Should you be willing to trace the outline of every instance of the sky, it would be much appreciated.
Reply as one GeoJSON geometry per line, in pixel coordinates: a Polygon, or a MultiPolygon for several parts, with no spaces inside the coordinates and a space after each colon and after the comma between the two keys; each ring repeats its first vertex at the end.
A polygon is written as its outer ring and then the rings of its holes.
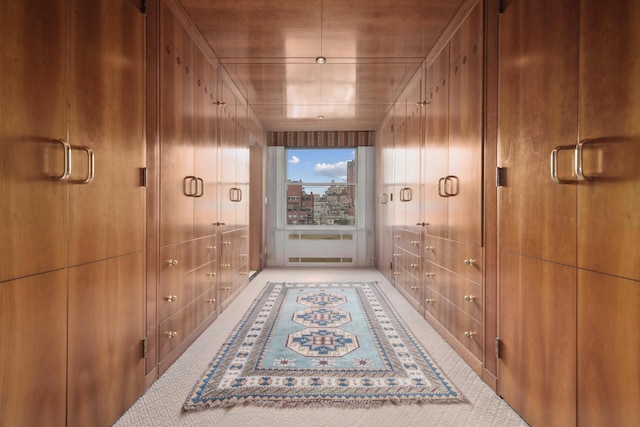
{"type": "Polygon", "coordinates": [[[346,182],[347,172],[347,162],[355,159],[355,149],[351,148],[343,149],[293,149],[289,148],[287,151],[287,179],[306,182],[331,182],[332,179],[338,182],[346,182]]]}

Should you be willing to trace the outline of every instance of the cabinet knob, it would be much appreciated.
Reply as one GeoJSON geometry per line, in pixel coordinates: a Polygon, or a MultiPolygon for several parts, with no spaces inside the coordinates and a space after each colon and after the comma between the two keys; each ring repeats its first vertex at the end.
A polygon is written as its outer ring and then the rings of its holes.
{"type": "Polygon", "coordinates": [[[221,287],[221,290],[226,291],[228,291],[232,289],[229,287],[221,287]]]}
{"type": "Polygon", "coordinates": [[[207,299],[206,302],[210,304],[215,304],[216,300],[214,299],[207,299]]]}
{"type": "Polygon", "coordinates": [[[472,331],[466,331],[465,330],[464,335],[469,338],[473,338],[476,334],[476,332],[472,331]]]}
{"type": "Polygon", "coordinates": [[[164,298],[169,302],[173,302],[176,301],[178,297],[175,295],[169,295],[164,298]]]}
{"type": "Polygon", "coordinates": [[[435,275],[436,274],[432,272],[428,272],[424,274],[428,277],[434,277],[435,275]]]}
{"type": "Polygon", "coordinates": [[[178,264],[178,260],[174,259],[169,259],[165,261],[170,265],[168,266],[174,266],[178,264]]]}
{"type": "Polygon", "coordinates": [[[464,298],[465,301],[470,302],[474,302],[477,297],[474,295],[465,295],[464,298]]]}
{"type": "Polygon", "coordinates": [[[419,266],[419,264],[410,264],[410,267],[413,268],[418,268],[419,266]]]}
{"type": "Polygon", "coordinates": [[[169,339],[173,338],[177,336],[177,332],[173,331],[170,331],[165,333],[169,339]]]}
{"type": "Polygon", "coordinates": [[[222,264],[222,267],[225,268],[230,268],[231,266],[231,264],[222,264]]]}
{"type": "Polygon", "coordinates": [[[419,287],[415,286],[412,286],[411,289],[413,291],[419,290],[419,287]]]}
{"type": "Polygon", "coordinates": [[[214,272],[209,272],[208,274],[207,272],[207,277],[208,277],[212,278],[216,276],[216,273],[214,272]]]}
{"type": "Polygon", "coordinates": [[[436,300],[434,299],[425,299],[425,301],[427,304],[431,304],[435,303],[436,300]]]}
{"type": "Polygon", "coordinates": [[[428,251],[429,251],[433,252],[435,249],[435,247],[433,246],[427,246],[424,248],[428,251]]]}
{"type": "Polygon", "coordinates": [[[227,246],[231,245],[231,241],[223,241],[223,245],[227,246]]]}
{"type": "Polygon", "coordinates": [[[214,246],[207,246],[207,249],[210,251],[212,251],[216,249],[216,247],[214,246]]]}
{"type": "Polygon", "coordinates": [[[400,272],[393,272],[393,275],[396,276],[400,275],[400,272]]]}
{"type": "Polygon", "coordinates": [[[469,266],[473,266],[475,264],[477,260],[475,259],[465,259],[464,262],[465,265],[469,266]]]}

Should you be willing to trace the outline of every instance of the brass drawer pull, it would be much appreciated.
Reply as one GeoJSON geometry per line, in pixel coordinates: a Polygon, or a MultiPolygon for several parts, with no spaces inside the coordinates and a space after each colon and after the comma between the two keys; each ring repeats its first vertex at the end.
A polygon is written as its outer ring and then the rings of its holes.
{"type": "Polygon", "coordinates": [[[432,304],[436,302],[436,300],[434,299],[425,299],[425,302],[428,304],[432,304]]]}
{"type": "Polygon", "coordinates": [[[478,261],[475,259],[465,259],[464,262],[465,265],[469,266],[473,266],[478,261]]]}
{"type": "Polygon", "coordinates": [[[166,334],[169,339],[173,338],[177,336],[177,332],[173,331],[168,331],[170,332],[166,332],[166,334]]]}
{"type": "Polygon", "coordinates": [[[419,266],[419,264],[410,264],[411,268],[418,268],[419,266]]]}
{"type": "Polygon", "coordinates": [[[210,304],[215,304],[216,300],[214,299],[207,299],[206,302],[210,304]]]}
{"type": "Polygon", "coordinates": [[[474,302],[477,297],[474,295],[465,295],[464,298],[465,301],[470,302],[474,302]]]}
{"type": "Polygon", "coordinates": [[[476,334],[476,332],[472,331],[466,331],[465,330],[464,335],[469,338],[473,338],[476,334]]]}
{"type": "Polygon", "coordinates": [[[164,298],[169,302],[173,302],[176,301],[178,297],[175,295],[169,295],[164,298]]]}
{"type": "Polygon", "coordinates": [[[435,275],[436,274],[432,272],[428,272],[424,274],[428,277],[434,277],[435,275]]]}
{"type": "Polygon", "coordinates": [[[208,277],[212,278],[216,276],[216,273],[214,272],[209,272],[211,273],[207,273],[207,277],[208,277]]]}
{"type": "Polygon", "coordinates": [[[435,248],[434,246],[426,246],[425,248],[427,251],[434,252],[435,248]]]}
{"type": "Polygon", "coordinates": [[[172,259],[170,259],[168,260],[165,261],[171,266],[174,266],[178,264],[178,260],[172,259]]]}
{"type": "Polygon", "coordinates": [[[412,286],[411,289],[413,291],[419,290],[419,287],[415,286],[412,286]]]}

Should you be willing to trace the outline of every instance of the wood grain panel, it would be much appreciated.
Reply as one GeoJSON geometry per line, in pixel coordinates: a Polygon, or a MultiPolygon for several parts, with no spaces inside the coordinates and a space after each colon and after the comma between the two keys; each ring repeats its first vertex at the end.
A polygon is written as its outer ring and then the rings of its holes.
{"type": "Polygon", "coordinates": [[[68,6],[60,2],[35,1],[31,2],[3,2],[0,6],[1,71],[0,86],[0,188],[0,242],[0,281],[64,267],[67,261],[67,184],[52,178],[63,174],[63,149],[55,140],[68,139],[67,126],[68,122],[66,68],[68,28],[66,24],[68,6]]]}
{"type": "Polygon", "coordinates": [[[447,237],[448,217],[448,203],[446,198],[438,196],[438,181],[448,174],[449,152],[449,79],[448,75],[449,61],[449,47],[448,43],[427,70],[427,75],[425,121],[426,131],[422,171],[422,179],[425,183],[425,189],[423,203],[422,221],[429,223],[427,233],[434,236],[447,237]]]}
{"type": "Polygon", "coordinates": [[[583,270],[578,270],[578,426],[635,426],[640,424],[640,367],[637,362],[640,358],[640,312],[637,308],[640,304],[640,282],[623,279],[583,270]]]}
{"type": "MultiPolygon", "coordinates": [[[[499,103],[498,166],[506,168],[507,184],[499,189],[500,246],[502,250],[575,266],[576,256],[576,186],[571,184],[554,184],[550,177],[549,157],[552,150],[558,145],[576,145],[578,35],[576,13],[578,0],[560,2],[551,1],[539,2],[514,1],[500,17],[499,38],[499,80],[500,84],[499,103]]],[[[559,166],[563,178],[571,179],[571,157],[567,153],[559,166]]]]}
{"type": "Polygon", "coordinates": [[[111,425],[143,393],[144,361],[142,357],[142,339],[144,335],[144,275],[143,270],[144,258],[142,252],[69,269],[68,360],[68,425],[111,425]]]}
{"type": "MultiPolygon", "coordinates": [[[[405,216],[405,225],[415,227],[417,222],[421,222],[421,196],[420,189],[421,167],[421,151],[423,144],[423,111],[424,109],[420,103],[422,100],[422,81],[419,77],[412,84],[406,97],[407,118],[406,139],[405,180],[405,187],[409,188],[410,196],[405,195],[405,198],[410,200],[404,203],[406,207],[405,216]]],[[[421,78],[421,72],[416,75],[421,78]]]]}
{"type": "Polygon", "coordinates": [[[565,426],[576,425],[576,297],[576,268],[569,267],[502,252],[501,257],[499,316],[500,358],[498,362],[498,392],[530,425],[558,425],[565,426]]]}
{"type": "Polygon", "coordinates": [[[215,234],[217,228],[213,223],[217,222],[218,194],[218,151],[217,128],[218,124],[217,115],[218,108],[217,103],[218,99],[217,88],[217,71],[205,58],[196,48],[195,57],[195,107],[194,140],[195,146],[194,175],[203,180],[202,196],[194,199],[194,238],[215,234]]]}
{"type": "MultiPolygon", "coordinates": [[[[449,204],[448,213],[448,238],[477,245],[482,245],[482,210],[483,142],[483,115],[479,112],[483,111],[483,47],[482,38],[476,38],[471,44],[453,64],[450,69],[449,106],[449,167],[448,174],[454,182],[451,187],[456,187],[450,191],[458,194],[447,198],[449,204]]],[[[462,28],[468,27],[466,22],[462,28]]]]}
{"type": "Polygon", "coordinates": [[[144,123],[144,17],[131,1],[98,1],[88,7],[84,1],[74,1],[71,13],[71,85],[69,142],[74,146],[88,146],[95,154],[95,178],[88,185],[81,182],[87,175],[87,154],[78,150],[73,151],[73,165],[69,190],[70,197],[69,264],[74,265],[143,250],[144,214],[144,189],[141,185],[141,168],[145,166],[144,123]]]}
{"type": "Polygon", "coordinates": [[[585,146],[584,159],[584,174],[595,178],[578,186],[578,263],[580,267],[629,278],[640,280],[640,247],[638,243],[640,236],[640,124],[640,65],[637,59],[637,53],[640,49],[640,3],[631,1],[608,4],[591,0],[582,0],[580,10],[580,33],[580,74],[579,139],[592,141],[585,146]]]}
{"type": "MultiPolygon", "coordinates": [[[[174,39],[170,39],[166,36],[161,37],[160,70],[160,240],[160,246],[190,240],[193,235],[193,221],[194,215],[193,198],[185,196],[183,188],[185,177],[193,175],[194,159],[193,127],[194,89],[192,54],[193,46],[184,30],[172,32],[174,39]]],[[[172,21],[164,18],[163,23],[172,21]]]]}
{"type": "Polygon", "coordinates": [[[33,426],[37,425],[66,426],[67,318],[67,270],[63,269],[50,273],[30,277],[0,284],[0,367],[0,376],[2,383],[0,390],[0,424],[4,426],[33,426]],[[37,402],[37,409],[28,402],[37,402]]]}

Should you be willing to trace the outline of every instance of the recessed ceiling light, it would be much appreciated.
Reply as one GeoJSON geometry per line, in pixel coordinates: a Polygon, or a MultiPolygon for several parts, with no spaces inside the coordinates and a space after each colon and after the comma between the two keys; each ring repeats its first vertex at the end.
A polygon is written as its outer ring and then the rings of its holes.
{"type": "Polygon", "coordinates": [[[316,63],[320,64],[324,64],[326,62],[326,58],[322,56],[320,56],[315,59],[316,63]]]}
{"type": "Polygon", "coordinates": [[[319,120],[323,120],[325,118],[324,115],[318,115],[317,118],[319,120]]]}

